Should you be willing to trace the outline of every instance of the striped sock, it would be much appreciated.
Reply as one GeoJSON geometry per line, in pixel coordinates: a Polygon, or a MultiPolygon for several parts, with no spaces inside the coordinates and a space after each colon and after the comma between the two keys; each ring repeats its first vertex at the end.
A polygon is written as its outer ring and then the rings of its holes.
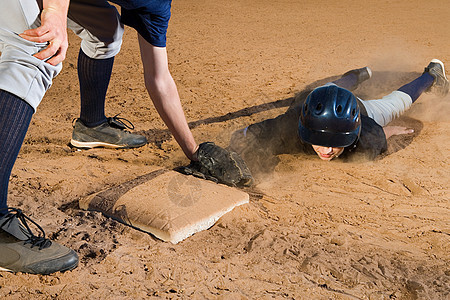
{"type": "Polygon", "coordinates": [[[0,90],[0,209],[7,207],[7,199],[9,179],[12,169],[17,157],[30,123],[34,110],[30,105],[20,98],[6,91],[0,90]]]}
{"type": "Polygon", "coordinates": [[[432,85],[434,81],[434,77],[428,73],[423,73],[421,76],[409,83],[399,88],[398,90],[403,92],[409,95],[412,99],[413,104],[417,99],[418,99],[420,95],[432,85]]]}
{"type": "Polygon", "coordinates": [[[89,127],[93,127],[102,124],[107,120],[105,114],[105,99],[112,71],[114,61],[114,57],[106,59],[93,59],[89,57],[80,49],[78,60],[78,75],[80,86],[81,107],[80,118],[85,125],[89,127]]]}
{"type": "Polygon", "coordinates": [[[338,79],[333,81],[333,83],[340,87],[344,88],[351,91],[352,90],[353,90],[357,87],[358,81],[358,76],[354,73],[349,73],[344,76],[338,79]]]}

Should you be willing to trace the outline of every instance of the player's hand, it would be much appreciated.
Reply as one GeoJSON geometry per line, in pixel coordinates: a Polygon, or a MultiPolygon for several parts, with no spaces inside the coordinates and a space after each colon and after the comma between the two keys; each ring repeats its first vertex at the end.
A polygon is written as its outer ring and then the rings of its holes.
{"type": "Polygon", "coordinates": [[[385,126],[387,127],[383,127],[386,137],[386,139],[392,136],[397,135],[409,134],[414,133],[414,129],[409,128],[400,126],[385,126]]]}
{"type": "Polygon", "coordinates": [[[253,183],[253,178],[249,169],[241,157],[236,153],[225,149],[216,145],[212,142],[207,142],[199,145],[197,156],[198,161],[193,161],[187,166],[176,168],[176,170],[184,174],[198,177],[226,184],[232,186],[240,186],[238,187],[251,186],[253,183]]]}
{"type": "Polygon", "coordinates": [[[33,42],[44,43],[48,43],[48,47],[33,56],[42,60],[48,59],[46,62],[52,65],[57,65],[65,59],[68,47],[67,26],[67,13],[58,10],[50,7],[51,8],[45,8],[41,13],[41,26],[35,29],[30,29],[23,32],[20,37],[33,42]]]}

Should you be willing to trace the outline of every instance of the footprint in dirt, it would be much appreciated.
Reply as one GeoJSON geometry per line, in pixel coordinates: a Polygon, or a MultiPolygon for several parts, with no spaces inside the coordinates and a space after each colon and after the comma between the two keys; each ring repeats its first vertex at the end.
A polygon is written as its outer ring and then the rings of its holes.
{"type": "Polygon", "coordinates": [[[74,202],[60,207],[61,211],[65,212],[68,216],[61,225],[61,229],[50,236],[50,239],[55,240],[75,250],[78,254],[80,259],[80,263],[87,266],[97,263],[103,260],[121,244],[117,237],[130,229],[126,226],[112,219],[106,217],[102,214],[98,212],[88,211],[81,211],[74,202]]]}

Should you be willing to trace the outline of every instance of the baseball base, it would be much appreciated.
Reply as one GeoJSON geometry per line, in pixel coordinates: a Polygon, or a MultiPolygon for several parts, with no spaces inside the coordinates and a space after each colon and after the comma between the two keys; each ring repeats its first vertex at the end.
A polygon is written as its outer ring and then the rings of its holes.
{"type": "Polygon", "coordinates": [[[189,176],[183,175],[173,170],[161,169],[156,170],[127,182],[96,193],[80,200],[79,205],[81,209],[98,211],[121,222],[147,232],[164,241],[168,241],[175,244],[198,232],[210,228],[222,216],[230,211],[235,207],[249,202],[249,195],[244,192],[234,188],[189,176]]]}

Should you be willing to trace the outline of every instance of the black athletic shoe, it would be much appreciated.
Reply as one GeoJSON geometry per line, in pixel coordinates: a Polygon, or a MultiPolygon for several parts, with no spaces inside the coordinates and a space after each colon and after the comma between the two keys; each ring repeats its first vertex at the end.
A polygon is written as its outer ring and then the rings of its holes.
{"type": "Polygon", "coordinates": [[[345,73],[341,76],[341,78],[346,76],[350,74],[355,74],[357,77],[357,82],[354,86],[349,89],[352,90],[353,90],[357,88],[359,84],[371,78],[372,76],[372,70],[368,67],[362,67],[364,68],[354,69],[349,71],[345,73]]]}
{"type": "Polygon", "coordinates": [[[23,214],[21,210],[13,208],[0,210],[0,213],[8,213],[0,218],[0,271],[21,272],[35,274],[48,274],[67,271],[75,268],[78,264],[78,256],[73,250],[45,238],[45,233],[39,225],[23,214]],[[38,236],[34,235],[29,226],[28,221],[35,225],[42,233],[38,236]]]}
{"type": "Polygon", "coordinates": [[[424,73],[428,73],[434,77],[434,81],[431,87],[426,92],[432,92],[441,97],[445,97],[449,92],[449,82],[445,74],[445,70],[443,62],[437,59],[432,59],[428,66],[425,68],[424,73]]]}
{"type": "Polygon", "coordinates": [[[126,148],[134,148],[144,146],[147,142],[146,136],[131,133],[126,129],[135,129],[132,123],[126,119],[115,116],[107,119],[107,121],[97,126],[90,128],[84,125],[80,119],[76,120],[72,134],[71,145],[77,148],[88,149],[96,147],[115,148],[115,149],[126,148]]]}

